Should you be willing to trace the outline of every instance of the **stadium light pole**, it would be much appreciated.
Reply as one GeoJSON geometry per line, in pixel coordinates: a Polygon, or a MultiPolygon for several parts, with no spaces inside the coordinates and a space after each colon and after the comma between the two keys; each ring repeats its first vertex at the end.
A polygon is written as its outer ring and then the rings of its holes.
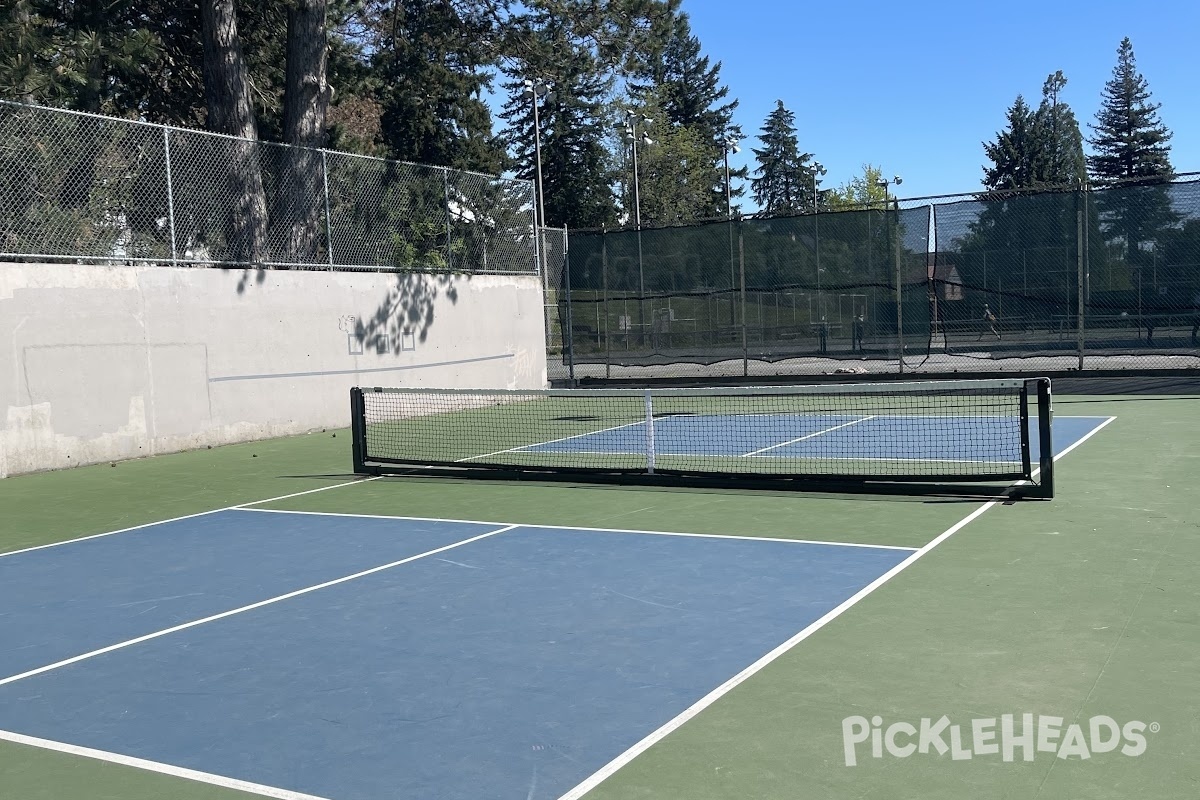
{"type": "MultiPolygon", "coordinates": [[[[897,351],[898,369],[901,375],[904,371],[904,336],[902,282],[901,262],[897,245],[895,257],[895,287],[897,326],[897,351]]],[[[889,185],[902,185],[903,179],[898,175],[894,175],[890,181],[881,177],[876,183],[884,189],[884,212],[890,246],[890,222],[887,213],[889,194],[888,189],[889,185]]]]}
{"type": "Polygon", "coordinates": [[[640,185],[638,161],[638,145],[649,146],[655,143],[644,129],[654,121],[650,117],[636,115],[632,110],[626,110],[624,121],[616,126],[630,142],[632,154],[635,222],[637,234],[639,281],[639,306],[642,326],[646,326],[645,303],[645,288],[641,231],[640,200],[640,185]]]}
{"type": "Polygon", "coordinates": [[[730,153],[737,154],[741,151],[737,139],[732,136],[728,136],[723,142],[724,148],[724,162],[725,184],[727,207],[727,218],[732,220],[731,188],[729,159],[730,153]]]}
{"type": "MultiPolygon", "coordinates": [[[[727,206],[727,213],[729,240],[730,286],[731,291],[737,286],[734,252],[734,244],[732,218],[731,185],[729,162],[730,153],[736,154],[740,152],[737,139],[730,134],[723,140],[724,150],[724,171],[727,206]]],[[[730,308],[731,314],[731,326],[735,326],[735,305],[731,296],[730,308]]]]}
{"type": "Polygon", "coordinates": [[[545,278],[546,263],[542,233],[545,227],[544,194],[540,137],[540,125],[539,100],[550,104],[555,98],[551,82],[543,80],[525,79],[521,97],[530,101],[533,109],[534,119],[537,203],[535,213],[535,224],[539,254],[541,262],[540,267],[545,278]]]}
{"type": "Polygon", "coordinates": [[[819,234],[819,196],[818,183],[819,177],[827,174],[826,168],[819,162],[814,161],[812,165],[813,197],[814,231],[816,265],[818,296],[818,311],[823,326],[826,317],[822,289],[822,269],[820,263],[819,234]]]}

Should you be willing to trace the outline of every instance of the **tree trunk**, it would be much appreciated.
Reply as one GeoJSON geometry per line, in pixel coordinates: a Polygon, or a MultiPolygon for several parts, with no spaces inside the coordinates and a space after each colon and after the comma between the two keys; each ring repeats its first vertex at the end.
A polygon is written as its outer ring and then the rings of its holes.
{"type": "Polygon", "coordinates": [[[291,146],[285,159],[286,171],[276,210],[276,218],[279,229],[288,231],[286,248],[289,262],[315,263],[323,236],[324,185],[321,154],[317,149],[324,145],[327,109],[332,93],[326,78],[327,52],[327,0],[292,0],[287,19],[287,56],[285,80],[283,133],[285,142],[291,146]]]}
{"type": "Polygon", "coordinates": [[[255,117],[251,102],[247,72],[238,34],[234,0],[200,0],[204,62],[203,73],[208,114],[207,125],[210,130],[236,137],[241,141],[230,141],[229,186],[234,199],[229,243],[232,257],[236,260],[251,263],[261,263],[266,253],[268,220],[255,117]]]}

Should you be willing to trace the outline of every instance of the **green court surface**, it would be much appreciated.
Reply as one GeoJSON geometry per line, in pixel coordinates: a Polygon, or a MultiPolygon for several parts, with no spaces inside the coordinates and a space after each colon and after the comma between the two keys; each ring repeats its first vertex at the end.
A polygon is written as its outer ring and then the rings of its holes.
{"type": "MultiPolygon", "coordinates": [[[[1200,651],[1200,499],[1199,396],[1058,397],[1056,414],[1117,418],[1058,462],[1056,499],[1000,502],[951,495],[814,494],[775,490],[697,489],[397,477],[358,482],[350,472],[350,439],[338,431],[0,480],[0,553],[271,498],[262,508],[571,526],[797,538],[920,548],[942,539],[920,559],[605,777],[585,796],[593,800],[648,798],[804,800],[808,798],[1184,798],[1200,796],[1199,682],[1195,677],[1200,651]],[[873,757],[870,741],[857,746],[855,766],[846,765],[843,720],[881,716],[882,726],[948,717],[970,740],[972,720],[1024,714],[1063,718],[1062,729],[1102,716],[1146,725],[1144,753],[1098,752],[1064,758],[1042,751],[1031,761],[980,753],[956,759],[951,752],[873,757]]],[[[0,797],[25,800],[193,798],[201,800],[257,796],[139,769],[0,741],[0,797]]]]}

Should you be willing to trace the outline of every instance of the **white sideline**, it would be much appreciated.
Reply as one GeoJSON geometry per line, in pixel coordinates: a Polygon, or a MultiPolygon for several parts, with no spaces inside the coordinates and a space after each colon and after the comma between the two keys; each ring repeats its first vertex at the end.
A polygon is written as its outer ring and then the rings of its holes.
{"type": "Polygon", "coordinates": [[[134,768],[271,798],[278,800],[328,800],[317,796],[269,786],[120,754],[0,730],[0,740],[134,768]]]}
{"type": "MultiPolygon", "coordinates": [[[[999,498],[985,503],[890,570],[835,608],[778,646],[713,690],[680,714],[635,744],[564,795],[558,800],[578,800],[644,752],[702,712],[732,690],[842,614],[984,513],[1008,498],[999,498]]],[[[1075,449],[1117,418],[1110,417],[1052,458],[1057,461],[1075,449]]],[[[1027,483],[1019,480],[1012,488],[1027,483]]]]}

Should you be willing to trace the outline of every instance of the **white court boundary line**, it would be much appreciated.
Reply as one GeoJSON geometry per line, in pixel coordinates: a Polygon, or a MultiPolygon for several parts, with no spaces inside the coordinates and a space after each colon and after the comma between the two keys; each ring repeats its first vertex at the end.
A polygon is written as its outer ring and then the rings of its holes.
{"type": "Polygon", "coordinates": [[[879,415],[869,415],[814,432],[783,442],[775,444],[742,454],[738,457],[744,458],[758,455],[765,452],[810,439],[876,418],[879,415]]]}
{"type": "MultiPolygon", "coordinates": [[[[1006,499],[1002,497],[986,503],[846,601],[730,679],[672,720],[643,739],[559,799],[577,800],[646,750],[691,719],[743,682],[811,635],[988,510],[1006,499]]],[[[246,782],[237,779],[5,731],[0,731],[0,740],[94,759],[284,800],[327,800],[319,797],[246,782]]],[[[186,628],[319,588],[313,587],[291,594],[115,645],[22,675],[0,680],[0,685],[31,675],[186,628]]],[[[256,504],[303,495],[364,481],[354,481],[176,518],[185,519],[226,510],[289,513],[318,513],[249,508],[256,504]]],[[[518,527],[563,527],[555,526],[513,525],[406,559],[411,560],[431,555],[518,527]]],[[[1110,417],[1054,457],[1055,462],[1069,453],[1116,419],[1110,417]]],[[[163,521],[88,537],[94,538],[172,521],[163,521]]],[[[721,536],[644,531],[660,535],[721,536]]],[[[874,545],[810,542],[845,546],[878,547],[874,545]]],[[[83,540],[77,539],[29,549],[38,549],[83,540]]],[[[397,562],[367,571],[376,572],[404,562],[397,562]]],[[[352,580],[354,575],[321,586],[352,580]]],[[[612,529],[573,528],[579,530],[616,531],[612,529]]],[[[793,543],[799,540],[779,540],[793,543]]],[[[391,519],[420,519],[385,517],[391,519]]]]}
{"type": "Polygon", "coordinates": [[[520,526],[510,525],[375,567],[223,612],[130,639],[15,675],[0,679],[0,687],[24,679],[174,633],[233,616],[364,577],[506,532],[520,526]]]}
{"type": "Polygon", "coordinates": [[[375,481],[384,476],[373,476],[325,486],[275,497],[238,504],[171,518],[164,519],[115,530],[6,552],[0,552],[0,558],[96,539],[179,521],[200,517],[263,503],[273,502],[341,487],[375,481]]]}
{"type": "Polygon", "coordinates": [[[328,800],[317,796],[264,785],[125,755],[25,735],[0,729],[0,740],[28,746],[111,763],[244,792],[282,800],[328,800]]]}
{"type": "MultiPolygon", "coordinates": [[[[851,597],[732,677],[671,720],[642,739],[564,795],[558,800],[578,800],[647,750],[699,714],[731,691],[855,605],[970,523],[992,508],[1006,501],[1006,496],[985,503],[851,597]]],[[[1109,417],[1104,421],[1052,458],[1057,461],[1075,449],[1116,419],[1109,417]]],[[[1027,483],[1019,480],[1010,489],[1027,483]]]]}
{"type": "Polygon", "coordinates": [[[773,537],[742,536],[727,534],[712,534],[615,528],[607,528],[563,525],[515,523],[492,521],[413,516],[310,511],[241,507],[233,510],[246,512],[337,517],[404,521],[432,522],[479,525],[509,525],[520,528],[648,535],[769,542],[907,551],[912,552],[919,548],[886,545],[773,537]]]}

